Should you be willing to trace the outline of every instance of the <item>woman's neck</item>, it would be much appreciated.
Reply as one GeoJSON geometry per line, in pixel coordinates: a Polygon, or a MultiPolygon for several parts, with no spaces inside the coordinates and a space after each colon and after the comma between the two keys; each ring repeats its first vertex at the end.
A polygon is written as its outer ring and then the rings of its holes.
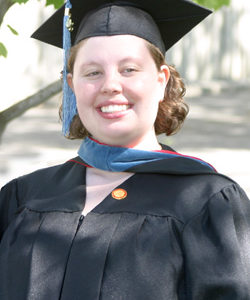
{"type": "Polygon", "coordinates": [[[152,139],[150,140],[143,140],[138,143],[134,144],[129,144],[122,147],[137,149],[142,150],[152,151],[153,150],[161,150],[162,148],[160,144],[158,143],[157,139],[153,140],[152,139]]]}
{"type": "Polygon", "coordinates": [[[158,141],[156,136],[155,133],[151,133],[150,131],[150,133],[143,137],[139,139],[136,139],[132,141],[127,141],[123,143],[117,143],[117,141],[111,141],[113,142],[108,141],[100,140],[93,138],[95,140],[100,143],[105,144],[111,146],[119,147],[130,148],[141,150],[151,151],[156,150],[162,150],[162,148],[158,141]]]}

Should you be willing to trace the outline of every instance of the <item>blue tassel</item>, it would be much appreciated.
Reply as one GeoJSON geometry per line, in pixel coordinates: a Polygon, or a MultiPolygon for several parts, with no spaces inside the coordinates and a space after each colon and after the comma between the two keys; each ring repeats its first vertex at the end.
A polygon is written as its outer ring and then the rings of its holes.
{"type": "Polygon", "coordinates": [[[67,0],[65,4],[65,13],[63,23],[63,41],[64,57],[63,80],[63,103],[62,118],[63,122],[62,131],[65,137],[69,135],[70,125],[74,116],[77,114],[76,99],[74,94],[72,90],[69,86],[67,82],[67,64],[69,56],[71,45],[71,33],[70,33],[73,29],[73,24],[71,19],[70,10],[72,7],[70,0],[67,0]]]}

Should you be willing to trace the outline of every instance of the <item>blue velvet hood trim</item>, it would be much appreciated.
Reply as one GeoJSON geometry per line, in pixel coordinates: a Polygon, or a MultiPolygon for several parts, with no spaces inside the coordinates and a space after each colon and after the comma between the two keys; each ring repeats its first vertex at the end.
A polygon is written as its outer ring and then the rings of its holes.
{"type": "Polygon", "coordinates": [[[171,151],[162,150],[160,151],[148,151],[136,149],[113,146],[106,145],[87,137],[83,141],[78,152],[78,154],[80,157],[88,166],[108,171],[120,172],[125,171],[139,165],[151,162],[165,159],[169,159],[179,157],[189,160],[193,160],[203,165],[207,166],[210,170],[215,171],[215,169],[209,164],[197,158],[184,155],[171,151]]]}

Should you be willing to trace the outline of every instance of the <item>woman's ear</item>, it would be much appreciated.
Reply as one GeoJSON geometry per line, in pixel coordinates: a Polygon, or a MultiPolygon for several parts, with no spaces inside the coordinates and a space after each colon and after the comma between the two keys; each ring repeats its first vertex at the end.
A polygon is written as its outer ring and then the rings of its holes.
{"type": "Polygon", "coordinates": [[[162,65],[160,68],[159,77],[159,81],[166,87],[167,84],[170,76],[170,71],[167,65],[162,65]]]}
{"type": "Polygon", "coordinates": [[[70,73],[68,73],[67,76],[67,82],[70,87],[72,90],[73,91],[74,91],[73,82],[73,75],[70,73]]]}
{"type": "Polygon", "coordinates": [[[159,100],[161,103],[164,99],[165,91],[170,75],[170,71],[167,65],[162,65],[160,68],[158,80],[160,84],[160,95],[159,100]]]}

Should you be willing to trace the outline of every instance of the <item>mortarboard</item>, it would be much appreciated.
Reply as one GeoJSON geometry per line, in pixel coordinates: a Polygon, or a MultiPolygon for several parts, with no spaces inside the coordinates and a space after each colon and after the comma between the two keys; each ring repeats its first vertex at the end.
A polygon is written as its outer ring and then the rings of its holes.
{"type": "MultiPolygon", "coordinates": [[[[76,44],[87,37],[129,34],[143,38],[158,47],[163,54],[170,48],[195,26],[211,13],[212,11],[199,5],[189,0],[131,0],[127,1],[111,0],[71,0],[67,0],[65,5],[58,10],[43,24],[33,33],[32,37],[49,44],[59,47],[64,48],[66,61],[70,46],[76,44]]],[[[63,112],[63,131],[66,136],[69,132],[70,122],[76,113],[76,108],[74,95],[68,86],[66,80],[66,64],[65,62],[64,73],[64,89],[63,112]]]]}

